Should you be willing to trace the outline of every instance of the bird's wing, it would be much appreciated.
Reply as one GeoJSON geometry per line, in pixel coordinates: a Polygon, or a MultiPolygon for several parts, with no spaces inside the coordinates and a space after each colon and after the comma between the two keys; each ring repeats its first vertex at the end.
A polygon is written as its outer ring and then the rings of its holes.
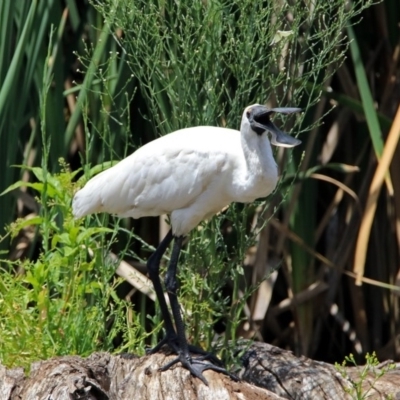
{"type": "Polygon", "coordinates": [[[189,206],[218,177],[222,186],[231,169],[229,164],[233,162],[232,152],[240,143],[240,132],[221,128],[198,127],[181,130],[165,136],[146,145],[113,167],[90,180],[83,189],[76,194],[73,205],[74,215],[78,217],[96,212],[106,212],[122,216],[130,216],[137,218],[144,216],[159,215],[189,206]]]}

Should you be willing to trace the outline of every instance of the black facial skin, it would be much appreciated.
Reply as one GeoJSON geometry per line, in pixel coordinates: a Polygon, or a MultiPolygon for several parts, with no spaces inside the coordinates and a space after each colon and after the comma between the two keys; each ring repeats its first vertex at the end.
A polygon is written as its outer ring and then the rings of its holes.
{"type": "Polygon", "coordinates": [[[271,143],[274,145],[284,147],[293,147],[298,145],[302,142],[277,128],[270,119],[270,114],[277,113],[290,114],[303,111],[299,108],[290,108],[288,107],[267,109],[267,107],[260,105],[255,105],[248,110],[246,114],[252,129],[257,135],[261,136],[264,132],[268,131],[271,136],[271,143]]]}
{"type": "Polygon", "coordinates": [[[268,128],[272,123],[270,120],[270,116],[273,112],[273,111],[263,106],[254,106],[248,111],[246,115],[250,123],[252,130],[261,136],[268,128]]]}

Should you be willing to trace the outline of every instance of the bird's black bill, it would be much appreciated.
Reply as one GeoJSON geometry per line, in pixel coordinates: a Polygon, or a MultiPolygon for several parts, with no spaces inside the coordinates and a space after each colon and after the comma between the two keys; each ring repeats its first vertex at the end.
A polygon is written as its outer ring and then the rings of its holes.
{"type": "Polygon", "coordinates": [[[254,130],[259,134],[262,134],[266,130],[270,132],[271,136],[271,144],[281,147],[285,147],[289,148],[301,144],[301,141],[293,137],[277,128],[270,119],[271,114],[276,113],[287,114],[291,114],[300,112],[303,110],[300,108],[293,108],[287,107],[275,108],[269,109],[264,106],[257,106],[257,108],[253,108],[253,112],[254,114],[253,118],[255,123],[253,123],[252,128],[254,130]]]}
{"type": "Polygon", "coordinates": [[[288,148],[296,146],[302,143],[299,139],[294,138],[288,134],[282,131],[273,124],[272,121],[268,121],[264,126],[271,134],[271,144],[281,147],[286,147],[288,148]]]}

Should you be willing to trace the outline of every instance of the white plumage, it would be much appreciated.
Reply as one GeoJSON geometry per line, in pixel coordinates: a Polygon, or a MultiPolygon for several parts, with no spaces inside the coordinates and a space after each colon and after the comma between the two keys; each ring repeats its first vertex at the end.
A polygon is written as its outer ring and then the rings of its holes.
{"type": "Polygon", "coordinates": [[[290,147],[301,143],[277,129],[268,118],[272,112],[296,113],[300,109],[274,109],[270,110],[263,106],[255,105],[246,108],[243,114],[240,131],[218,127],[202,126],[182,129],[150,142],[114,166],[89,180],[83,189],[77,192],[73,201],[73,214],[77,218],[93,213],[105,212],[119,216],[136,218],[166,214],[170,214],[173,233],[175,237],[185,235],[201,221],[210,217],[232,202],[251,202],[260,197],[264,197],[271,193],[277,184],[278,172],[266,130],[271,132],[275,144],[290,147]],[[264,128],[262,133],[257,125],[261,124],[264,128]]]}
{"type": "Polygon", "coordinates": [[[301,111],[296,108],[279,108],[269,109],[264,106],[256,104],[246,108],[243,114],[240,131],[223,128],[205,126],[182,129],[147,144],[116,165],[94,177],[73,198],[73,213],[76,218],[98,212],[105,212],[124,217],[136,218],[170,214],[172,228],[147,261],[147,271],[153,283],[163,317],[166,335],[150,352],[156,352],[166,344],[178,357],[160,369],[164,372],[178,361],[195,376],[207,384],[203,372],[209,369],[230,375],[215,356],[188,344],[177,295],[179,285],[176,279],[178,259],[182,247],[183,237],[201,221],[210,217],[232,202],[250,202],[259,197],[267,196],[276,186],[278,173],[268,137],[269,131],[273,145],[292,147],[301,142],[280,131],[270,120],[270,115],[275,112],[288,114],[301,111]],[[174,324],[170,316],[159,275],[161,258],[173,239],[174,243],[165,281],[165,287],[169,297],[174,324]],[[191,353],[199,354],[201,358],[192,358],[191,353]]]}

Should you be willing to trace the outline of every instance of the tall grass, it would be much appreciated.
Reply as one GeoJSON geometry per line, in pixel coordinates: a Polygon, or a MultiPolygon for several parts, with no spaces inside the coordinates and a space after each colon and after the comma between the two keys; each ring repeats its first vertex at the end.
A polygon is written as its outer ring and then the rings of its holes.
{"type": "MultiPolygon", "coordinates": [[[[48,163],[49,170],[55,172],[59,170],[58,157],[67,157],[85,148],[85,139],[82,113],[91,112],[92,129],[105,135],[108,129],[113,129],[113,134],[123,138],[127,135],[127,127],[114,120],[127,102],[124,88],[131,95],[133,90],[129,72],[123,59],[109,56],[115,49],[115,42],[109,40],[111,34],[102,23],[94,9],[85,2],[71,0],[64,3],[57,0],[22,2],[6,0],[0,4],[1,31],[0,48],[0,136],[1,140],[0,153],[0,192],[22,177],[25,181],[31,179],[29,172],[11,168],[12,165],[40,165],[42,157],[39,98],[43,90],[43,71],[46,67],[53,81],[48,92],[46,120],[51,146],[48,163]],[[88,46],[94,54],[88,66],[83,67],[76,53],[85,54],[88,46]],[[46,66],[46,58],[50,35],[54,31],[51,55],[46,66]],[[94,81],[94,68],[105,67],[101,77],[94,81]],[[107,113],[101,111],[101,103],[107,103],[107,113]],[[89,72],[83,77],[78,71],[87,68],[89,72]]],[[[27,208],[35,212],[35,206],[31,196],[24,191],[0,198],[0,234],[4,234],[4,227],[13,220],[13,211],[17,205],[18,214],[27,208]]],[[[94,135],[92,150],[96,155],[93,159],[97,165],[106,156],[99,135],[94,135]]],[[[121,155],[125,140],[113,142],[114,150],[121,155]]],[[[0,241],[0,249],[8,249],[9,241],[0,241]]]]}

